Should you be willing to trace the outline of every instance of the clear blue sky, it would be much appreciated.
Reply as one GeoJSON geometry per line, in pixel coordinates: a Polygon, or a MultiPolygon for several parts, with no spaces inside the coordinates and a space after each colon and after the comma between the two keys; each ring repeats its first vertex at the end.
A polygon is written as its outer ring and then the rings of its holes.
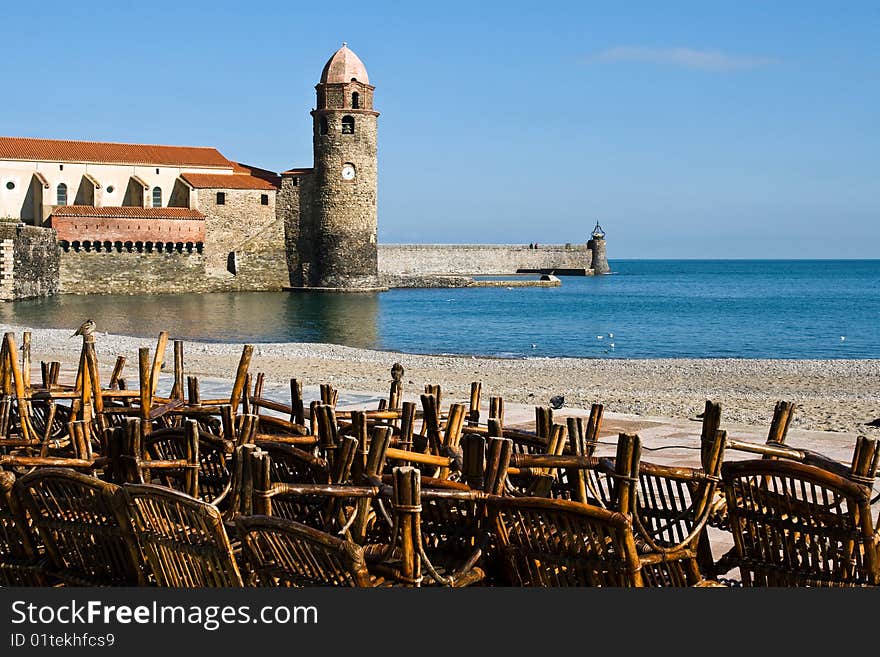
{"type": "Polygon", "coordinates": [[[217,146],[227,157],[277,170],[311,164],[310,110],[314,105],[314,85],[326,60],[343,40],[364,60],[376,90],[380,127],[379,227],[382,242],[583,242],[597,218],[607,230],[610,257],[878,257],[880,235],[880,2],[865,2],[457,2],[164,2],[44,2],[4,4],[0,25],[2,89],[0,135],[217,146]]]}

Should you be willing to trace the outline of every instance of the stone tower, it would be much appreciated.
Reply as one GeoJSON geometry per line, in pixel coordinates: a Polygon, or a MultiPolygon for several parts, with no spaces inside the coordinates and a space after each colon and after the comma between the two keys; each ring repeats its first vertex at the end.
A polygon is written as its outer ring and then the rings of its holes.
{"type": "Polygon", "coordinates": [[[605,239],[605,232],[597,222],[587,246],[591,249],[592,258],[591,264],[594,274],[607,274],[611,272],[610,268],[607,261],[605,239]]]}
{"type": "Polygon", "coordinates": [[[313,119],[314,172],[313,221],[315,242],[314,263],[305,286],[350,290],[370,289],[379,287],[377,252],[377,113],[373,108],[373,92],[364,63],[344,44],[325,64],[317,89],[316,109],[311,112],[313,119]]]}

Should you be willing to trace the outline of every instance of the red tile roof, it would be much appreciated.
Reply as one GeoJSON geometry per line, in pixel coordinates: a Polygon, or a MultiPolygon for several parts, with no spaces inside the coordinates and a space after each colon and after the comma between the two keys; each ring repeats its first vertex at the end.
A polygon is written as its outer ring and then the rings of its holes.
{"type": "Polygon", "coordinates": [[[253,166],[241,163],[235,163],[234,173],[242,173],[251,175],[268,181],[277,187],[280,187],[281,182],[280,175],[276,172],[253,166]]]}
{"type": "Polygon", "coordinates": [[[52,216],[61,217],[123,218],[140,219],[161,219],[202,220],[206,217],[197,210],[177,207],[147,208],[132,206],[120,207],[116,206],[98,207],[79,205],[57,206],[52,212],[52,216]]]}
{"type": "Polygon", "coordinates": [[[286,171],[282,172],[281,176],[288,175],[308,175],[314,173],[314,168],[293,168],[286,171]]]}
{"type": "Polygon", "coordinates": [[[277,186],[264,179],[247,174],[219,174],[197,173],[182,173],[181,178],[193,187],[199,188],[239,189],[262,190],[275,190],[277,186]]]}
{"type": "Polygon", "coordinates": [[[0,137],[0,159],[34,161],[103,163],[114,164],[181,166],[192,166],[216,168],[231,168],[235,165],[214,148],[110,143],[10,137],[0,137]]]}

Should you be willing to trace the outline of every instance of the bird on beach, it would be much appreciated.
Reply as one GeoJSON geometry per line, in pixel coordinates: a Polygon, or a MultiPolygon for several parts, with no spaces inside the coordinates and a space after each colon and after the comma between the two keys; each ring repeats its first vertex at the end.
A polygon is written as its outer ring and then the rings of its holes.
{"type": "Polygon", "coordinates": [[[88,336],[93,334],[96,328],[96,324],[93,319],[89,319],[81,325],[71,337],[82,336],[88,336]]]}
{"type": "Polygon", "coordinates": [[[557,395],[550,398],[550,405],[552,409],[556,410],[561,409],[565,402],[563,395],[557,395]]]}

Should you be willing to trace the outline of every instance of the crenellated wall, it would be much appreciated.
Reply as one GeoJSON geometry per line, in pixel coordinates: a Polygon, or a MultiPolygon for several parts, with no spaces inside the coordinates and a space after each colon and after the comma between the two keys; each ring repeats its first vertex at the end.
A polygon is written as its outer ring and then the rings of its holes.
{"type": "Polygon", "coordinates": [[[498,275],[511,274],[523,269],[532,270],[550,270],[554,269],[583,270],[589,275],[591,263],[591,251],[584,244],[560,245],[542,245],[532,250],[529,245],[487,244],[380,244],[378,248],[379,270],[381,274],[398,275],[431,275],[442,274],[465,275],[498,275]]]}

